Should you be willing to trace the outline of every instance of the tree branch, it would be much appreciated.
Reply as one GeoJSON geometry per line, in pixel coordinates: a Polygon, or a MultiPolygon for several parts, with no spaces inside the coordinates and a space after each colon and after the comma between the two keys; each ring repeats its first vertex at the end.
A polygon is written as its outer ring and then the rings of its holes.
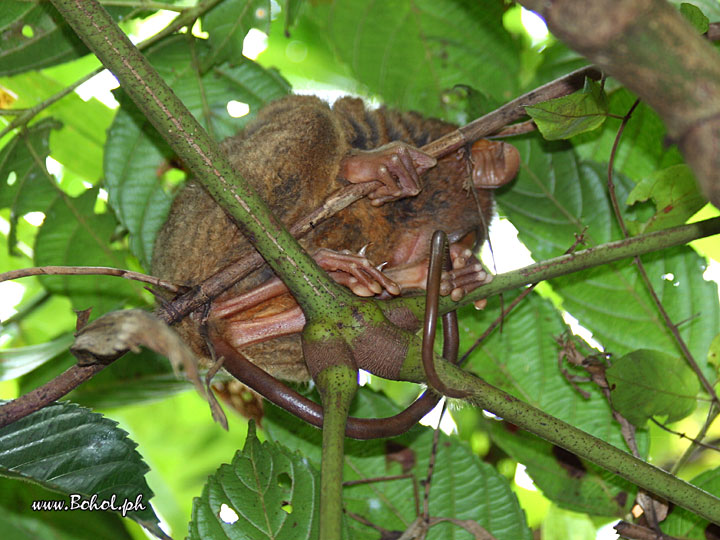
{"type": "Polygon", "coordinates": [[[36,267],[26,268],[0,273],[0,282],[17,279],[25,277],[43,275],[98,275],[120,277],[126,279],[150,284],[174,293],[178,293],[187,288],[165,280],[152,276],[133,271],[123,269],[108,267],[80,266],[44,266],[36,267]]]}

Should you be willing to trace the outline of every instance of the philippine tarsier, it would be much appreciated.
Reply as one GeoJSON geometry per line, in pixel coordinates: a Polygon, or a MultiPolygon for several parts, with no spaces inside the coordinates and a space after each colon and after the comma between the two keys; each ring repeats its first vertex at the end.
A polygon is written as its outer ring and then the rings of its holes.
{"type": "MultiPolygon", "coordinates": [[[[383,108],[368,111],[360,99],[342,98],[331,107],[313,96],[291,96],[269,104],[240,134],[225,141],[222,146],[234,165],[268,203],[275,215],[288,226],[320,205],[330,193],[347,184],[379,180],[383,186],[313,229],[300,242],[333,277],[359,295],[394,295],[424,288],[431,235],[438,229],[446,231],[450,239],[454,270],[443,281],[440,294],[451,294],[456,299],[489,279],[469,250],[485,241],[492,208],[492,196],[486,185],[500,186],[515,177],[520,160],[516,149],[506,143],[483,141],[475,144],[471,152],[459,151],[437,161],[416,149],[454,130],[457,126],[413,113],[400,113],[383,108]],[[373,265],[387,263],[380,271],[373,265]]],[[[213,302],[207,321],[210,338],[219,336],[264,370],[283,380],[303,381],[309,378],[302,356],[299,333],[305,323],[301,309],[267,265],[249,275],[213,302]]],[[[191,287],[239,258],[249,244],[235,224],[199,185],[191,181],[176,197],[168,219],[155,241],[153,274],[191,287]]],[[[179,331],[199,354],[207,356],[205,341],[200,337],[197,320],[184,320],[179,331]]]]}

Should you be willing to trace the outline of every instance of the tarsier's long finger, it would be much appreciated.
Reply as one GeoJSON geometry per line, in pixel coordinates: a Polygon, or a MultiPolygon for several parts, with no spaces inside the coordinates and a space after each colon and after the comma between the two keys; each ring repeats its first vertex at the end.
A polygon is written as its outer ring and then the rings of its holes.
{"type": "Polygon", "coordinates": [[[378,169],[378,178],[376,179],[383,183],[384,186],[371,193],[368,196],[373,206],[379,206],[387,202],[397,199],[403,195],[403,191],[399,187],[397,179],[393,176],[388,168],[383,166],[378,169]]]}
{"type": "Polygon", "coordinates": [[[382,293],[384,289],[393,296],[401,293],[398,285],[381,271],[373,266],[367,258],[347,251],[337,252],[323,248],[317,251],[314,259],[325,269],[333,273],[333,278],[339,283],[346,286],[359,296],[371,296],[382,293]],[[343,271],[347,275],[340,275],[343,271]]]}
{"type": "Polygon", "coordinates": [[[380,286],[380,290],[375,294],[380,294],[384,290],[391,294],[396,296],[400,294],[400,287],[392,280],[385,275],[380,269],[371,266],[369,267],[362,267],[362,271],[361,274],[365,274],[370,278],[372,282],[377,284],[380,286]]]}
{"type": "MultiPolygon", "coordinates": [[[[450,247],[450,251],[452,262],[453,271],[443,273],[440,291],[441,295],[445,296],[449,294],[452,300],[457,301],[461,300],[464,296],[478,287],[491,281],[492,277],[475,257],[472,251],[456,244],[450,247]]],[[[476,307],[480,308],[479,304],[475,303],[476,307]]]]}
{"type": "Polygon", "coordinates": [[[407,147],[410,159],[412,159],[413,167],[419,175],[433,167],[437,164],[437,159],[414,147],[407,147]]]}
{"type": "Polygon", "coordinates": [[[401,188],[400,193],[412,196],[416,195],[420,192],[421,188],[420,178],[410,154],[408,147],[400,147],[395,155],[391,156],[391,163],[389,169],[392,174],[397,178],[397,182],[401,188]]]}
{"type": "Polygon", "coordinates": [[[337,283],[346,287],[352,291],[355,295],[363,297],[370,297],[378,294],[366,286],[358,282],[356,278],[346,272],[339,272],[328,272],[331,278],[337,283]]]}
{"type": "Polygon", "coordinates": [[[441,295],[445,296],[450,294],[453,301],[459,301],[466,295],[480,286],[488,283],[492,280],[492,276],[487,273],[481,264],[478,263],[454,270],[443,275],[441,287],[441,295]]]}

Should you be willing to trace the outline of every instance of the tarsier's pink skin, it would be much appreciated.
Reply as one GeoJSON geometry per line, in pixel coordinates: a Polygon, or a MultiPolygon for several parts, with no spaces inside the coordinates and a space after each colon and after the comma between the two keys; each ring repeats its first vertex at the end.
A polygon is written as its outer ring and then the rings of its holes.
{"type": "MultiPolygon", "coordinates": [[[[484,241],[492,211],[491,189],[507,183],[516,175],[520,158],[512,145],[482,140],[474,144],[468,155],[463,149],[438,161],[416,149],[453,130],[456,126],[412,113],[399,113],[384,109],[368,111],[359,99],[341,98],[331,109],[315,97],[293,96],[267,106],[242,134],[224,143],[228,155],[246,179],[252,183],[282,221],[289,225],[321,204],[327,196],[347,182],[355,183],[379,180],[383,186],[312,230],[301,242],[330,275],[358,295],[396,295],[425,287],[431,235],[439,228],[449,233],[454,270],[443,279],[441,293],[457,299],[489,279],[470,249],[484,241]],[[385,263],[381,271],[374,266],[385,263]]],[[[208,319],[210,330],[268,372],[291,381],[307,379],[297,335],[305,323],[303,313],[280,280],[267,267],[252,274],[214,301],[208,319]]],[[[155,274],[192,285],[230,263],[248,243],[235,226],[198,185],[191,185],[179,196],[156,245],[155,274]]],[[[192,343],[198,340],[186,326],[185,332],[192,343]]]]}

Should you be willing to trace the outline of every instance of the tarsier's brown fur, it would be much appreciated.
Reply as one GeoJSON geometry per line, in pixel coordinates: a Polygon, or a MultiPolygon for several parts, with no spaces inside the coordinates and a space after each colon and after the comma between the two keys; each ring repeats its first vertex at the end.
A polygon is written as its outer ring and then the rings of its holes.
{"type": "MultiPolygon", "coordinates": [[[[454,125],[412,113],[400,113],[384,108],[368,111],[360,99],[346,98],[338,100],[332,108],[317,98],[308,96],[290,96],[266,106],[242,133],[223,142],[223,149],[244,178],[250,182],[284,224],[289,225],[321,204],[326,197],[345,183],[338,177],[343,159],[354,152],[376,148],[393,141],[403,141],[419,148],[455,129],[454,125]]],[[[420,194],[373,207],[367,199],[360,200],[314,229],[300,241],[310,253],[320,248],[358,250],[367,244],[366,257],[376,264],[387,262],[388,268],[427,259],[430,238],[434,230],[443,229],[455,239],[484,240],[492,208],[492,196],[488,190],[479,190],[477,202],[468,188],[468,167],[462,153],[456,153],[441,160],[422,177],[424,187],[420,194]]],[[[157,276],[187,285],[194,285],[236,260],[249,244],[235,224],[197,183],[190,182],[176,198],[167,221],[156,241],[152,270],[157,276]]],[[[298,335],[247,346],[242,352],[252,361],[282,379],[307,380],[298,335]]],[[[266,266],[251,274],[217,299],[222,300],[257,286],[273,276],[272,270],[266,266]]],[[[250,318],[287,309],[295,301],[287,294],[238,316],[250,318]]],[[[199,353],[207,354],[193,322],[186,321],[180,330],[199,353]]],[[[222,333],[225,321],[210,319],[209,324],[222,333]]]]}

